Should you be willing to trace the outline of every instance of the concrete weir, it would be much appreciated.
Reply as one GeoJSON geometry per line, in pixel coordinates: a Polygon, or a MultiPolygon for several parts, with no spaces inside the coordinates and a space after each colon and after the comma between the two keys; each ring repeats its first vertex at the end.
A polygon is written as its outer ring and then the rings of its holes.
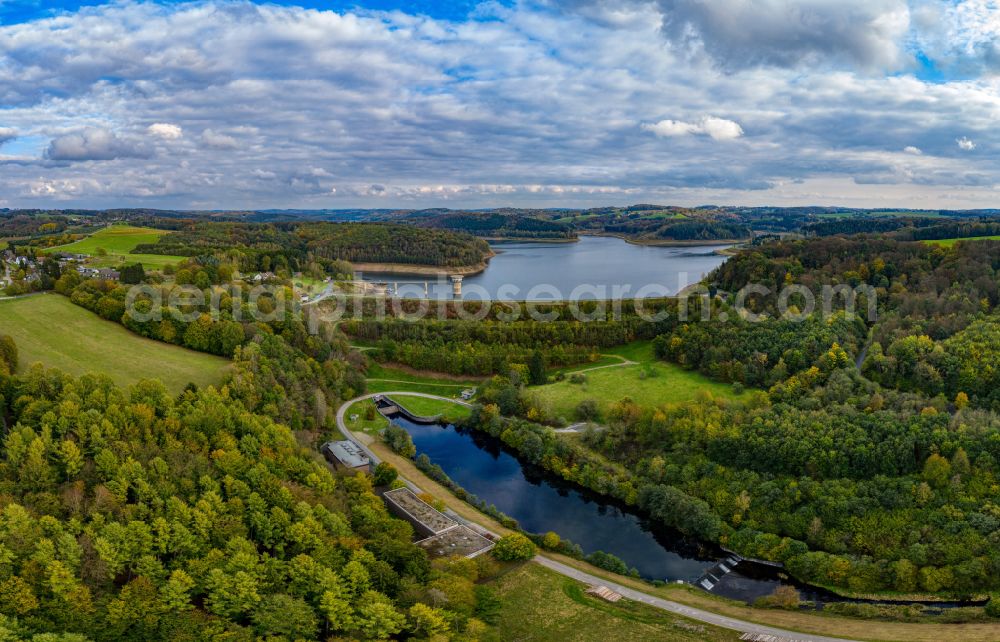
{"type": "Polygon", "coordinates": [[[695,585],[700,587],[709,592],[717,585],[722,578],[733,570],[738,563],[744,560],[740,556],[733,554],[727,558],[717,563],[707,570],[705,574],[696,581],[695,585]]]}

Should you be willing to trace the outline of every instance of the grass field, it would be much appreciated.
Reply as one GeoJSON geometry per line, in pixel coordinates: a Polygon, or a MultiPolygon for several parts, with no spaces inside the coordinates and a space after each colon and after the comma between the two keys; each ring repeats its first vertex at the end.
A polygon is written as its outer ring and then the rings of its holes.
{"type": "Polygon", "coordinates": [[[349,407],[345,414],[344,422],[348,429],[353,433],[363,433],[371,435],[375,435],[390,424],[381,414],[376,412],[373,419],[369,420],[365,420],[365,412],[368,407],[374,408],[374,402],[370,399],[365,399],[356,402],[349,407]],[[357,415],[357,419],[351,418],[357,415]]]}
{"type": "Polygon", "coordinates": [[[471,380],[454,380],[446,378],[413,373],[399,369],[388,367],[372,362],[368,368],[367,377],[367,387],[369,392],[405,391],[433,394],[444,397],[457,398],[463,390],[478,386],[478,382],[471,380]]]}
{"type": "Polygon", "coordinates": [[[996,235],[992,236],[970,237],[934,240],[928,240],[922,241],[926,244],[939,245],[945,247],[950,247],[961,241],[981,241],[985,240],[1000,241],[1000,235],[996,235]]]}
{"type": "Polygon", "coordinates": [[[120,325],[100,318],[95,314],[70,302],[68,298],[52,294],[40,294],[0,302],[0,333],[11,335],[17,344],[19,355],[19,370],[24,371],[37,361],[75,375],[91,372],[106,373],[120,385],[128,385],[142,378],[157,378],[163,381],[172,392],[179,393],[188,382],[201,386],[221,383],[229,366],[229,360],[144,338],[130,332],[120,325]]]}
{"type": "Polygon", "coordinates": [[[502,576],[491,584],[501,599],[502,606],[496,628],[503,640],[602,642],[609,640],[620,642],[661,640],[680,641],[718,641],[739,639],[738,633],[685,619],[641,603],[625,600],[612,604],[586,595],[584,585],[536,564],[529,563],[502,576]]]}
{"type": "Polygon", "coordinates": [[[140,262],[148,269],[162,269],[165,265],[177,263],[186,257],[164,255],[134,254],[129,253],[137,246],[146,243],[155,243],[163,234],[170,233],[163,230],[122,225],[113,225],[100,230],[85,238],[69,244],[46,249],[46,253],[55,252],[62,252],[91,255],[92,259],[89,264],[95,267],[112,267],[140,262]],[[107,252],[107,256],[97,256],[101,248],[107,252]]]}
{"type": "MultiPolygon", "coordinates": [[[[394,395],[392,399],[414,414],[426,417],[441,415],[444,420],[455,419],[467,413],[468,409],[462,406],[445,401],[402,395],[394,395]]],[[[376,413],[373,419],[365,420],[365,408],[374,407],[374,402],[370,399],[364,399],[356,402],[350,406],[345,415],[345,423],[350,432],[358,432],[373,435],[377,434],[388,425],[388,421],[380,414],[376,413]],[[356,415],[357,419],[351,419],[356,415]]]]}
{"type": "Polygon", "coordinates": [[[468,414],[469,409],[464,406],[446,401],[413,396],[395,395],[392,399],[413,414],[424,417],[431,417],[440,416],[445,420],[457,418],[468,414]]]}
{"type": "MultiPolygon", "coordinates": [[[[585,383],[572,383],[569,379],[528,389],[539,403],[551,410],[554,415],[573,421],[575,408],[585,399],[595,399],[603,415],[616,402],[627,396],[644,406],[655,406],[692,400],[700,391],[705,391],[716,397],[735,398],[732,386],[711,380],[698,373],[686,370],[677,365],[655,360],[650,342],[637,342],[610,350],[596,365],[621,363],[621,359],[637,362],[633,365],[606,367],[582,372],[586,379],[585,383]]],[[[579,372],[587,367],[577,367],[574,371],[579,372]]]]}

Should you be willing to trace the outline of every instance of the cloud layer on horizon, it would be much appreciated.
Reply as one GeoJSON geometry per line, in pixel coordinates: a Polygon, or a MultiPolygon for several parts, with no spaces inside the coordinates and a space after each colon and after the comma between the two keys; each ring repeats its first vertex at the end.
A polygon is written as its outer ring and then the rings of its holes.
{"type": "Polygon", "coordinates": [[[439,20],[397,12],[332,12],[224,1],[169,5],[125,2],[0,28],[0,206],[138,206],[194,208],[487,206],[509,204],[548,206],[638,202],[832,203],[869,206],[992,207],[1000,184],[997,120],[1000,115],[1000,27],[986,0],[967,0],[957,6],[925,0],[765,0],[750,14],[745,1],[641,0],[612,6],[587,0],[540,0],[507,7],[484,3],[465,21],[439,20]],[[955,77],[918,78],[929,55],[939,70],[955,69],[955,77]]]}

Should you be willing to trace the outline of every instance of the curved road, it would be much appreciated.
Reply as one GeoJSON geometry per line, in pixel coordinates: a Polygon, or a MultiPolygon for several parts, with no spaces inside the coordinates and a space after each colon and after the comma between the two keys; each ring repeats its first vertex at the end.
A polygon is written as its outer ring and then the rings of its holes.
{"type": "MultiPolygon", "coordinates": [[[[853,642],[848,639],[796,632],[740,620],[653,596],[561,563],[538,554],[533,561],[562,575],[588,584],[605,586],[631,600],[644,603],[671,613],[711,625],[741,632],[775,636],[780,640],[799,642],[853,642]]],[[[468,407],[473,405],[463,401],[425,393],[396,391],[394,392],[372,393],[361,396],[346,402],[339,408],[336,416],[337,426],[344,435],[359,445],[366,453],[374,464],[380,463],[380,459],[348,430],[344,418],[349,407],[356,402],[380,395],[391,396],[415,396],[445,401],[468,407]]]]}

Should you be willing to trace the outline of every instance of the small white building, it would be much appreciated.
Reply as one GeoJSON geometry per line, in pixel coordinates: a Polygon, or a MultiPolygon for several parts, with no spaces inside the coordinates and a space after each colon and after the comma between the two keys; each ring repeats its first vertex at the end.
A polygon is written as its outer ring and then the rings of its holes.
{"type": "Polygon", "coordinates": [[[371,463],[369,457],[359,445],[349,440],[325,442],[320,449],[324,456],[336,469],[357,470],[367,473],[371,471],[371,463]]]}

